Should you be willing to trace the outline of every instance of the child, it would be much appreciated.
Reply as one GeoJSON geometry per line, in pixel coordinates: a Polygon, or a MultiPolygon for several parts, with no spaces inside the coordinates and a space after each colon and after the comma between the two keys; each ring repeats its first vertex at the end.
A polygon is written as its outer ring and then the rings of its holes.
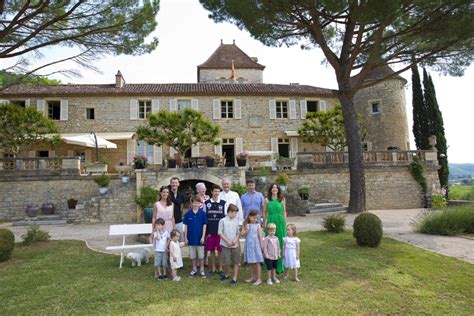
{"type": "MultiPolygon", "coordinates": [[[[288,224],[286,228],[287,236],[282,238],[284,242],[283,251],[283,257],[284,265],[286,269],[292,269],[294,270],[294,280],[299,283],[298,274],[298,270],[300,267],[300,240],[297,236],[296,226],[293,224],[288,224]]],[[[288,270],[287,270],[285,274],[285,280],[288,276],[288,270]]]]}
{"type": "Polygon", "coordinates": [[[280,257],[280,246],[278,238],[275,236],[276,230],[276,225],[273,223],[269,223],[267,226],[268,236],[264,240],[264,245],[263,249],[265,261],[267,267],[268,273],[267,285],[271,285],[274,283],[281,283],[276,277],[276,271],[278,260],[280,257]]]}
{"type": "Polygon", "coordinates": [[[190,258],[193,262],[193,268],[189,276],[192,277],[196,276],[197,272],[197,264],[200,263],[200,276],[203,278],[207,277],[204,271],[204,244],[206,233],[206,229],[208,222],[206,213],[200,208],[201,200],[199,196],[193,196],[191,200],[192,202],[192,209],[186,213],[183,220],[185,239],[185,244],[189,246],[189,254],[190,258]]]}
{"type": "Polygon", "coordinates": [[[242,235],[246,237],[245,241],[244,254],[244,261],[248,263],[251,275],[250,279],[246,280],[247,283],[253,283],[256,287],[262,283],[261,276],[261,264],[264,260],[262,252],[263,240],[263,235],[261,227],[259,223],[259,214],[257,210],[252,209],[249,213],[244,223],[242,231],[242,235]]]}
{"type": "Polygon", "coordinates": [[[217,258],[219,271],[222,271],[222,264],[221,255],[222,247],[220,244],[220,238],[218,234],[218,226],[221,219],[225,217],[225,207],[226,201],[219,199],[220,192],[220,188],[217,186],[212,186],[212,197],[205,202],[208,223],[206,231],[207,235],[205,246],[205,249],[209,257],[210,256],[212,264],[212,269],[207,275],[214,275],[216,272],[216,250],[218,253],[217,258]]]}
{"type": "Polygon", "coordinates": [[[160,281],[164,279],[166,275],[166,272],[168,260],[167,248],[170,235],[164,228],[165,222],[163,218],[158,218],[155,222],[154,229],[152,235],[153,242],[155,249],[155,264],[154,262],[155,270],[155,279],[160,281]],[[161,268],[163,268],[163,273],[161,272],[161,268]]]}
{"type": "Polygon", "coordinates": [[[229,269],[232,264],[234,268],[233,277],[229,284],[234,285],[238,282],[237,281],[240,261],[239,224],[237,216],[238,210],[237,206],[230,204],[227,211],[227,216],[219,221],[218,229],[218,233],[221,239],[220,243],[222,247],[223,271],[221,275],[221,281],[228,279],[229,269]]]}
{"type": "Polygon", "coordinates": [[[181,268],[183,265],[183,263],[181,255],[180,242],[179,243],[181,233],[176,229],[174,229],[171,233],[171,239],[169,247],[170,251],[170,265],[172,277],[173,282],[174,281],[178,282],[182,279],[177,275],[177,269],[181,268]]]}

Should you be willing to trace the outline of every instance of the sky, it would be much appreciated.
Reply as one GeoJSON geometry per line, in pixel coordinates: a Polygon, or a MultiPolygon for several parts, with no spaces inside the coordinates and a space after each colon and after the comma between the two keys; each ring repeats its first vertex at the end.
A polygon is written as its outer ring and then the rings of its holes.
{"type": "MultiPolygon", "coordinates": [[[[152,35],[159,38],[159,45],[152,53],[140,56],[108,56],[96,61],[94,65],[100,69],[101,73],[83,69],[81,78],[69,78],[59,75],[50,76],[66,83],[114,83],[116,74],[119,69],[128,83],[197,83],[197,65],[204,63],[220,44],[221,39],[228,45],[235,39],[235,44],[252,57],[258,57],[258,62],[266,66],[263,77],[264,83],[276,83],[281,84],[298,83],[333,89],[337,88],[334,72],[330,66],[324,64],[324,58],[320,49],[302,50],[299,46],[267,47],[251,37],[247,31],[242,31],[230,23],[214,23],[197,0],[160,0],[160,12],[157,14],[158,27],[152,35]]],[[[474,109],[471,94],[474,87],[474,65],[470,65],[463,77],[442,76],[430,70],[436,90],[438,102],[443,115],[448,148],[448,158],[450,163],[474,163],[474,143],[469,135],[474,121],[474,109]]],[[[411,141],[411,148],[415,149],[412,132],[411,71],[401,74],[409,81],[405,88],[409,129],[411,141]]],[[[42,63],[75,54],[72,49],[54,48],[44,49],[42,63]]],[[[76,67],[73,65],[62,64],[60,68],[76,67]]]]}

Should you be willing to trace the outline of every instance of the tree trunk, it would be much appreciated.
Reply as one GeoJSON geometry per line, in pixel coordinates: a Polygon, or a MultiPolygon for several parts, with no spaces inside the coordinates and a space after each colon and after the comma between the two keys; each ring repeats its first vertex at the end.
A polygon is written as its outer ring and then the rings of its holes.
{"type": "Polygon", "coordinates": [[[340,89],[339,98],[342,108],[342,112],[344,119],[345,133],[347,138],[349,159],[350,185],[350,199],[348,212],[353,213],[366,211],[365,179],[364,163],[363,156],[361,138],[361,133],[357,113],[354,106],[353,98],[348,90],[340,89]]]}

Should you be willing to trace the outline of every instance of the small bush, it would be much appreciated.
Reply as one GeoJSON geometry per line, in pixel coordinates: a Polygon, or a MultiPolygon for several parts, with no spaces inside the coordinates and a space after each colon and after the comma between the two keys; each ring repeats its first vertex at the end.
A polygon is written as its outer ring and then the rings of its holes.
{"type": "Polygon", "coordinates": [[[416,231],[421,233],[437,235],[453,236],[462,233],[474,233],[474,205],[465,205],[467,206],[451,207],[446,209],[433,211],[426,211],[421,217],[416,226],[416,231]]]}
{"type": "Polygon", "coordinates": [[[323,223],[324,229],[325,227],[328,232],[339,233],[340,233],[344,231],[345,223],[346,222],[345,215],[341,214],[332,214],[323,218],[323,223]]]}
{"type": "Polygon", "coordinates": [[[8,261],[10,258],[13,251],[15,245],[14,234],[9,230],[5,228],[0,228],[0,262],[8,261]]]}
{"type": "Polygon", "coordinates": [[[241,184],[237,182],[234,182],[231,187],[231,190],[236,192],[241,196],[247,192],[247,188],[246,186],[241,184]]]}
{"type": "Polygon", "coordinates": [[[359,246],[378,247],[381,241],[383,235],[382,224],[381,220],[375,215],[370,213],[362,213],[356,217],[353,225],[354,231],[353,235],[356,239],[359,246]]]}
{"type": "Polygon", "coordinates": [[[443,208],[447,206],[448,204],[448,203],[444,195],[440,193],[434,192],[432,194],[432,207],[435,208],[443,208]]]}
{"type": "Polygon", "coordinates": [[[134,200],[137,205],[141,208],[143,209],[149,207],[153,207],[153,204],[158,200],[159,192],[159,191],[154,189],[146,186],[142,188],[140,195],[135,195],[134,200]]]}
{"type": "Polygon", "coordinates": [[[101,175],[96,177],[95,176],[94,180],[99,186],[100,187],[108,187],[110,183],[110,176],[106,175],[101,175]]]}
{"type": "Polygon", "coordinates": [[[32,224],[29,228],[26,234],[27,235],[22,235],[23,241],[24,244],[28,244],[36,242],[46,241],[50,239],[50,236],[48,232],[41,230],[39,226],[36,224],[32,224]]]}
{"type": "Polygon", "coordinates": [[[281,186],[282,185],[287,185],[289,181],[289,178],[287,174],[285,173],[281,173],[276,177],[275,182],[276,183],[281,186]]]}

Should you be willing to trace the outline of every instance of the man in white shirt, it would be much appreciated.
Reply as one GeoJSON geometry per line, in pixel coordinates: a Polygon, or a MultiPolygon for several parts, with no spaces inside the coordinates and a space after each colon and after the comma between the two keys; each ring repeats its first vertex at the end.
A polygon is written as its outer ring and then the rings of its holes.
{"type": "Polygon", "coordinates": [[[226,201],[225,208],[225,214],[227,214],[227,211],[229,204],[233,204],[237,206],[238,210],[238,211],[237,217],[238,221],[240,227],[242,225],[244,220],[243,215],[243,211],[241,201],[239,196],[237,192],[233,191],[230,190],[231,184],[231,183],[230,179],[226,178],[225,177],[222,181],[222,187],[223,189],[220,193],[219,198],[226,201]]]}

